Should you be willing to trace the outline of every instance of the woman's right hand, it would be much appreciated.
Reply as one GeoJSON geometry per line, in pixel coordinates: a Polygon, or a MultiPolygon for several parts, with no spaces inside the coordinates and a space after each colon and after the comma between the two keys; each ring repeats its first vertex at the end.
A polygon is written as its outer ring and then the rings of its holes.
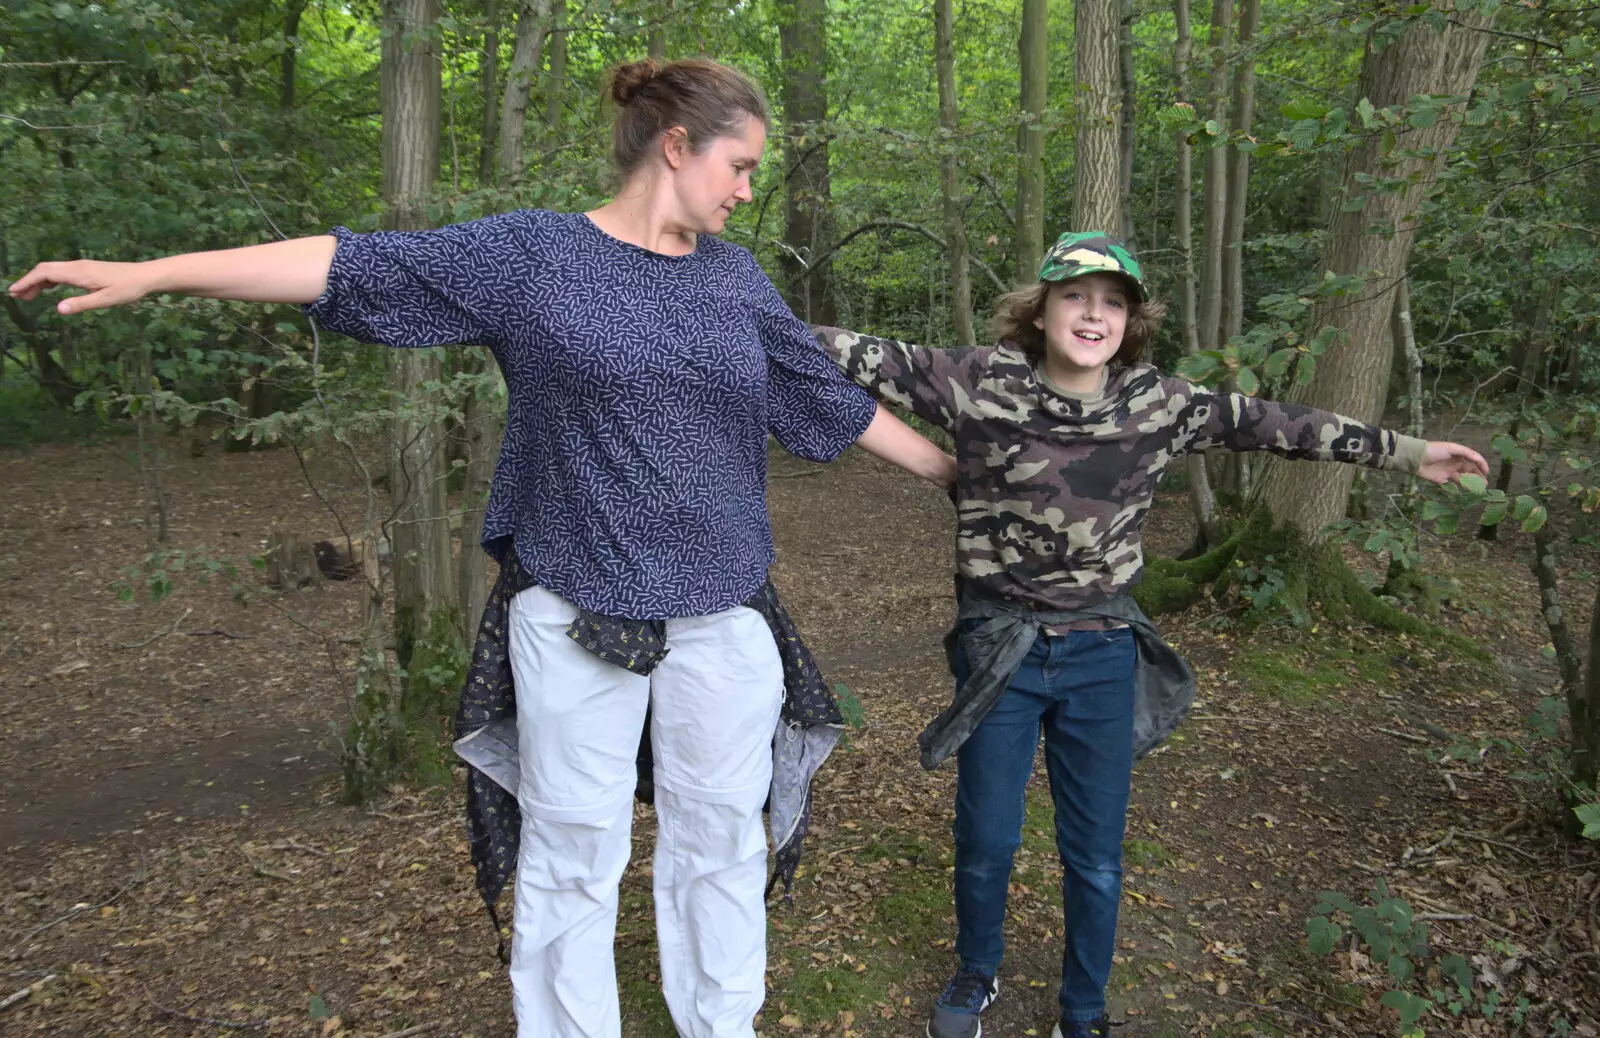
{"type": "Polygon", "coordinates": [[[134,302],[149,293],[153,287],[146,264],[82,260],[40,263],[9,287],[10,296],[23,300],[33,300],[44,290],[62,286],[84,289],[87,294],[61,299],[56,308],[60,314],[70,314],[134,302]]]}

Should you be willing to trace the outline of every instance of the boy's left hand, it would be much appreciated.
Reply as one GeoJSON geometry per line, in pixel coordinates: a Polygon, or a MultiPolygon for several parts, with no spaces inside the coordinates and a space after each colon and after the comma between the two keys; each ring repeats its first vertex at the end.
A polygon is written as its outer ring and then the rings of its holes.
{"type": "Polygon", "coordinates": [[[1489,467],[1484,458],[1474,450],[1458,443],[1433,441],[1427,444],[1417,476],[1437,484],[1442,484],[1465,474],[1488,475],[1489,467]]]}

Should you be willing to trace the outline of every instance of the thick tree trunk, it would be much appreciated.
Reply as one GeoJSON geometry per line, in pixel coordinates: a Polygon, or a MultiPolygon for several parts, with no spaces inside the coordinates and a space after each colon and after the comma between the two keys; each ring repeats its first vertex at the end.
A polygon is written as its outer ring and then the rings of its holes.
{"type": "Polygon", "coordinates": [[[936,61],[941,129],[945,136],[944,149],[940,157],[940,170],[944,209],[945,227],[951,276],[951,302],[952,318],[958,345],[976,344],[972,312],[968,246],[962,205],[956,137],[959,132],[959,118],[954,69],[953,18],[953,0],[934,0],[936,61]]]}
{"type": "Polygon", "coordinates": [[[283,31],[285,47],[280,60],[281,79],[280,90],[280,108],[285,111],[292,110],[296,102],[297,54],[299,24],[308,0],[286,0],[283,31]]]}
{"type": "MultiPolygon", "coordinates": [[[[1243,309],[1242,263],[1249,170],[1249,154],[1236,148],[1227,148],[1225,152],[1227,167],[1227,181],[1224,213],[1221,339],[1225,341],[1241,332],[1243,309]]],[[[1229,120],[1230,131],[1248,135],[1252,126],[1255,85],[1254,55],[1249,51],[1261,18],[1261,0],[1239,0],[1237,36],[1239,55],[1233,71],[1233,97],[1229,120]]]]}
{"type": "Polygon", "coordinates": [[[1121,198],[1121,88],[1119,46],[1119,18],[1122,0],[1077,0],[1075,7],[1075,65],[1076,103],[1074,201],[1072,229],[1117,232],[1124,225],[1118,209],[1121,198]]]}
{"type": "Polygon", "coordinates": [[[519,5],[515,44],[511,63],[506,75],[498,135],[499,162],[498,167],[502,184],[508,184],[521,175],[524,167],[524,148],[527,112],[534,80],[541,68],[543,46],[549,23],[552,0],[525,0],[519,5]]]}
{"type": "Polygon", "coordinates": [[[825,135],[828,112],[827,86],[827,0],[783,0],[778,4],[780,45],[783,62],[782,97],[785,126],[784,143],[785,163],[789,172],[786,182],[784,270],[790,305],[801,318],[813,324],[832,324],[837,320],[831,289],[830,263],[815,260],[828,254],[831,241],[831,192],[829,151],[825,135]]]}
{"type": "MultiPolygon", "coordinates": [[[[1136,83],[1134,57],[1133,30],[1136,12],[1133,0],[1122,0],[1119,15],[1119,41],[1118,45],[1121,89],[1119,148],[1120,171],[1119,178],[1119,210],[1121,221],[1119,236],[1132,247],[1136,243],[1133,200],[1133,170],[1136,145],[1136,83]]],[[[1153,236],[1148,245],[1153,248],[1155,244],[1153,236]]]]}
{"type": "Polygon", "coordinates": [[[1043,147],[1044,133],[1042,120],[1047,101],[1048,75],[1048,0],[1023,0],[1021,30],[1019,40],[1020,66],[1020,109],[1018,180],[1014,249],[1017,259],[1017,281],[1021,283],[1034,280],[1043,252],[1043,206],[1044,192],[1043,147]]]}
{"type": "MultiPolygon", "coordinates": [[[[1202,349],[1214,349],[1222,346],[1221,325],[1228,150],[1224,147],[1212,147],[1205,152],[1202,221],[1202,239],[1199,275],[1198,336],[1202,349]]],[[[1210,37],[1208,42],[1209,70],[1206,81],[1207,117],[1225,128],[1228,97],[1228,52],[1231,47],[1233,0],[1214,0],[1210,37]]]]}
{"type": "MultiPolygon", "coordinates": [[[[398,349],[388,352],[392,391],[398,413],[393,421],[390,490],[395,508],[391,539],[394,547],[396,648],[401,666],[409,666],[413,646],[428,633],[435,613],[454,611],[456,597],[445,496],[444,437],[442,418],[415,410],[428,407],[424,385],[440,380],[440,362],[435,351],[398,349]]],[[[437,43],[431,32],[439,16],[438,0],[391,0],[387,3],[381,74],[383,177],[388,229],[413,230],[429,227],[426,202],[438,176],[442,74],[437,43]]]]}
{"type": "MultiPolygon", "coordinates": [[[[1188,354],[1198,353],[1199,343],[1196,316],[1196,284],[1192,247],[1192,150],[1185,133],[1181,130],[1175,134],[1176,168],[1174,241],[1179,256],[1180,316],[1183,349],[1188,354]]],[[[1222,535],[1216,516],[1215,501],[1204,456],[1196,454],[1186,458],[1185,465],[1189,494],[1204,548],[1213,548],[1221,543],[1222,535]]],[[[1192,38],[1188,0],[1174,0],[1176,35],[1173,63],[1176,101],[1187,102],[1188,70],[1192,38]]]]}
{"type": "MultiPolygon", "coordinates": [[[[1320,267],[1336,275],[1369,276],[1356,295],[1319,300],[1312,310],[1310,328],[1335,327],[1339,336],[1319,361],[1316,376],[1302,402],[1371,423],[1379,419],[1391,362],[1391,344],[1385,328],[1393,303],[1391,292],[1404,273],[1423,198],[1433,184],[1458,128],[1455,112],[1440,112],[1433,125],[1401,133],[1390,152],[1377,134],[1346,155],[1341,183],[1351,199],[1366,196],[1359,212],[1346,204],[1334,218],[1320,267]],[[1400,191],[1367,193],[1371,176],[1406,185],[1400,191]]],[[[1470,95],[1489,37],[1486,18],[1476,10],[1454,11],[1443,33],[1419,23],[1378,52],[1369,42],[1363,65],[1361,92],[1374,106],[1404,105],[1414,95],[1470,95]]],[[[1301,463],[1269,465],[1261,488],[1274,518],[1313,538],[1330,522],[1343,516],[1353,472],[1348,466],[1301,463]]]]}
{"type": "Polygon", "coordinates": [[[479,184],[484,185],[492,184],[495,179],[499,122],[499,54],[500,34],[498,0],[485,0],[485,25],[480,77],[483,113],[478,164],[479,184]]]}

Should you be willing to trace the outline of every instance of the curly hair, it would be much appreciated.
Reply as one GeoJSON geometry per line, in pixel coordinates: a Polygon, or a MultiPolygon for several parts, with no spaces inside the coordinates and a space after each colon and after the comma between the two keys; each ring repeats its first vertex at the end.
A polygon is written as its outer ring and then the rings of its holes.
{"type": "MultiPolygon", "coordinates": [[[[998,298],[988,329],[995,339],[1015,344],[1034,361],[1042,360],[1046,351],[1045,334],[1035,323],[1043,316],[1051,285],[1069,284],[1072,279],[1061,282],[1038,281],[1018,288],[998,298]]],[[[1156,330],[1165,313],[1165,304],[1153,299],[1139,302],[1137,292],[1130,292],[1126,325],[1121,344],[1112,359],[1113,364],[1130,365],[1147,360],[1156,330]]]]}

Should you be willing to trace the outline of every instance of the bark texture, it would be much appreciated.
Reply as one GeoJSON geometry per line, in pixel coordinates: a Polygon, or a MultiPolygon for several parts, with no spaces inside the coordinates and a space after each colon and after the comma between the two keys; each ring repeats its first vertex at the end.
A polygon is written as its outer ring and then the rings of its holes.
{"type": "Polygon", "coordinates": [[[802,319],[814,324],[835,324],[837,319],[830,286],[830,265],[825,256],[830,252],[831,224],[831,191],[826,126],[828,103],[826,88],[827,57],[827,0],[783,0],[778,4],[780,44],[783,62],[782,99],[785,120],[784,151],[787,170],[785,205],[785,248],[782,264],[790,305],[802,319]]]}
{"type": "Polygon", "coordinates": [[[1122,194],[1121,121],[1121,66],[1119,48],[1121,0],[1077,0],[1075,7],[1075,185],[1072,229],[1078,231],[1102,230],[1115,233],[1124,226],[1119,210],[1122,194]]]}
{"type": "Polygon", "coordinates": [[[1048,73],[1048,0],[1023,0],[1021,33],[1019,39],[1020,69],[1020,108],[1018,180],[1014,250],[1017,258],[1017,281],[1024,282],[1034,279],[1043,253],[1043,205],[1044,191],[1042,118],[1047,99],[1048,73]]]}
{"type": "Polygon", "coordinates": [[[527,113],[534,80],[542,65],[543,48],[549,25],[552,0],[525,0],[519,6],[515,42],[512,59],[506,75],[498,135],[498,168],[503,183],[508,183],[521,175],[524,168],[524,149],[527,113]]]}
{"type": "Polygon", "coordinates": [[[952,0],[934,0],[936,56],[940,119],[944,148],[940,158],[940,172],[948,259],[950,266],[952,319],[958,344],[967,345],[976,343],[972,312],[968,246],[962,203],[956,138],[959,132],[959,112],[955,85],[952,0]]]}

